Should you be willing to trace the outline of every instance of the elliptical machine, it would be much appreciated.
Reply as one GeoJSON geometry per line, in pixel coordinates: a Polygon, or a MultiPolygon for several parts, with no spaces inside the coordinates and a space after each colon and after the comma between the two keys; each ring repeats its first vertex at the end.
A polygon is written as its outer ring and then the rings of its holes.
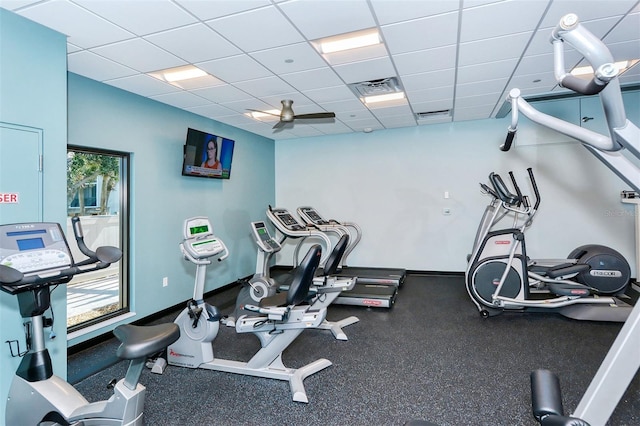
{"type": "MultiPolygon", "coordinates": [[[[251,222],[252,233],[258,248],[258,253],[256,267],[256,273],[243,284],[238,294],[234,313],[225,320],[225,325],[234,327],[236,318],[243,314],[250,314],[242,310],[246,304],[259,304],[263,298],[272,296],[281,291],[285,291],[290,283],[291,275],[281,276],[278,283],[270,275],[270,261],[276,253],[280,251],[282,246],[272,237],[263,221],[251,222]]],[[[333,248],[325,263],[321,273],[314,276],[312,285],[307,302],[315,309],[324,308],[332,304],[341,293],[353,289],[357,280],[356,276],[345,279],[334,276],[349,245],[349,235],[343,235],[333,248]]],[[[351,316],[339,321],[329,321],[325,319],[318,328],[331,331],[335,338],[339,340],[349,340],[342,328],[360,321],[357,317],[351,316]]]]}
{"type": "Polygon", "coordinates": [[[217,308],[205,302],[203,294],[207,267],[215,256],[220,262],[230,254],[223,242],[214,235],[210,221],[205,217],[194,217],[184,221],[184,241],[179,245],[186,261],[196,264],[196,276],[193,297],[175,320],[181,331],[181,338],[167,348],[168,364],[190,368],[199,368],[288,381],[295,402],[308,402],[303,380],[308,376],[330,366],[331,362],[325,359],[320,359],[297,369],[288,368],[282,362],[282,352],[306,329],[319,327],[326,317],[326,308],[312,310],[310,306],[301,304],[309,297],[309,290],[322,254],[321,246],[317,244],[312,246],[296,270],[288,291],[276,294],[272,297],[261,299],[259,305],[246,304],[240,308],[251,315],[244,314],[235,319],[236,333],[252,333],[260,340],[261,348],[248,362],[244,362],[214,358],[213,343],[219,331],[221,316],[217,308]]]}
{"type": "Polygon", "coordinates": [[[10,344],[12,356],[22,356],[21,361],[11,385],[7,399],[5,424],[10,425],[32,425],[42,423],[96,425],[142,425],[144,400],[146,388],[138,382],[147,357],[162,350],[179,338],[179,330],[175,323],[141,327],[132,325],[120,325],[112,332],[121,343],[117,350],[117,357],[131,361],[126,376],[115,384],[113,396],[109,400],[90,403],[70,384],[53,373],[51,358],[45,344],[44,329],[53,325],[53,317],[48,318],[44,315],[50,307],[50,287],[68,283],[75,275],[102,269],[119,260],[122,254],[117,247],[100,247],[94,252],[86,248],[78,216],[71,220],[78,247],[89,258],[75,264],[61,226],[56,223],[20,223],[0,226],[0,289],[17,296],[21,315],[26,319],[27,352],[21,353],[18,345],[16,354],[10,344]]]}
{"type": "Polygon", "coordinates": [[[510,192],[499,175],[492,173],[489,178],[493,188],[482,187],[500,202],[492,201],[485,212],[474,243],[474,248],[466,273],[466,284],[468,293],[480,312],[485,317],[496,315],[506,310],[517,311],[554,310],[563,315],[573,319],[624,322],[633,308],[614,296],[623,294],[630,281],[630,267],[626,260],[616,250],[600,245],[584,245],[573,250],[567,259],[552,260],[548,259],[535,261],[527,258],[525,242],[525,231],[531,224],[540,203],[540,195],[532,169],[528,168],[528,173],[536,200],[532,206],[527,196],[523,196],[512,174],[510,175],[517,194],[510,192]],[[492,230],[498,218],[505,217],[500,215],[498,205],[506,211],[515,213],[514,228],[492,230]],[[516,227],[518,215],[523,217],[522,223],[516,227]]]}

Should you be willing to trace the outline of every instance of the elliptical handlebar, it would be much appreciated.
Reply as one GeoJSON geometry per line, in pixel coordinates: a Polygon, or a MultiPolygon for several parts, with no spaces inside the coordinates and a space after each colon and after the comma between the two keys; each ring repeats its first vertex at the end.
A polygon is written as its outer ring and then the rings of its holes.
{"type": "Polygon", "coordinates": [[[520,195],[511,193],[506,186],[500,175],[493,172],[489,174],[489,179],[499,199],[503,202],[511,206],[517,206],[521,204],[522,200],[520,195]]]}
{"type": "Polygon", "coordinates": [[[538,188],[532,169],[533,168],[527,168],[527,170],[532,186],[536,200],[533,209],[537,210],[539,206],[541,201],[541,197],[538,188]]]}

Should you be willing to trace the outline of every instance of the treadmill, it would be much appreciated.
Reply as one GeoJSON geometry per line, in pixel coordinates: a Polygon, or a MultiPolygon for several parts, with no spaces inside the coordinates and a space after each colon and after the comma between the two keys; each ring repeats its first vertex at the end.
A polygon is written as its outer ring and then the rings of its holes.
{"type": "MultiPolygon", "coordinates": [[[[355,275],[344,275],[340,272],[336,277],[356,278],[356,283],[351,290],[344,291],[334,300],[334,304],[352,305],[376,308],[391,308],[395,301],[399,285],[392,282],[386,283],[361,281],[360,277],[355,275]]],[[[327,253],[331,252],[331,244],[326,232],[332,232],[339,236],[346,232],[344,228],[336,227],[328,231],[323,231],[314,225],[305,225],[299,222],[287,209],[268,207],[266,216],[283,236],[280,244],[288,238],[296,239],[303,238],[296,246],[294,253],[294,267],[296,266],[300,247],[306,238],[315,237],[322,239],[325,243],[329,242],[327,253]]],[[[274,271],[272,275],[277,275],[278,271],[274,271]]]]}
{"type": "Polygon", "coordinates": [[[326,221],[313,207],[304,206],[297,209],[298,214],[304,223],[308,225],[312,225],[325,232],[331,232],[334,230],[341,230],[338,232],[348,232],[350,236],[350,243],[346,250],[342,259],[341,268],[337,276],[346,277],[350,277],[357,276],[360,283],[392,285],[399,287],[403,284],[406,276],[406,270],[397,268],[385,268],[363,267],[346,266],[346,261],[347,257],[355,247],[361,239],[362,233],[360,226],[352,222],[340,222],[333,220],[326,221]]]}

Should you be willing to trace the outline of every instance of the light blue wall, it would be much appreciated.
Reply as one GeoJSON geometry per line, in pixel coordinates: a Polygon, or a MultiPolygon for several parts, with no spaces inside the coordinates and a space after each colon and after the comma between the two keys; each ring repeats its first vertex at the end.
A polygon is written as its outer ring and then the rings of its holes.
{"type": "MultiPolygon", "coordinates": [[[[208,272],[205,291],[211,290],[253,273],[255,269],[256,249],[250,233],[250,222],[264,219],[267,206],[275,200],[274,141],[203,117],[70,73],[69,78],[69,144],[106,149],[131,153],[131,284],[131,307],[140,319],[187,300],[192,296],[195,270],[193,265],[183,260],[178,247],[183,235],[183,222],[187,217],[208,216],[212,222],[215,232],[226,244],[231,254],[223,263],[214,263],[208,272]],[[235,140],[235,146],[230,180],[207,179],[181,176],[182,154],[188,127],[211,133],[235,140]],[[169,286],[162,287],[163,277],[168,277],[169,286]]],[[[83,336],[81,340],[85,340],[98,332],[83,336]]]]}
{"type": "MultiPolygon", "coordinates": [[[[551,135],[549,131],[521,116],[515,147],[508,153],[501,152],[498,148],[504,141],[510,118],[480,120],[365,133],[276,141],[276,205],[294,212],[298,206],[313,205],[325,218],[357,222],[363,229],[363,240],[349,257],[349,265],[399,267],[416,270],[463,272],[479,221],[489,198],[480,193],[479,182],[486,182],[490,172],[506,173],[513,169],[523,186],[527,184],[526,167],[533,167],[542,196],[542,203],[533,225],[527,233],[527,249],[533,258],[564,258],[578,245],[593,243],[608,245],[622,252],[635,272],[634,214],[631,206],[620,202],[620,190],[627,189],[624,183],[577,142],[563,135],[551,135]],[[443,215],[444,208],[450,209],[451,215],[443,215]]],[[[564,119],[580,123],[581,102],[578,98],[536,105],[543,110],[561,112],[564,119]]],[[[637,93],[625,95],[630,120],[640,124],[637,93]]],[[[281,252],[279,263],[292,264],[290,244],[281,252]]],[[[590,126],[603,118],[595,110],[590,126]]]]}
{"type": "MultiPolygon", "coordinates": [[[[66,143],[67,136],[66,83],[66,37],[0,8],[0,122],[38,129],[43,135],[44,202],[41,214],[44,221],[64,223],[66,216],[66,143]]],[[[17,367],[20,359],[11,357],[7,340],[19,340],[21,350],[25,350],[25,337],[16,297],[0,291],[0,360],[2,373],[0,379],[0,419],[4,419],[5,403],[13,372],[17,367]]],[[[64,337],[66,332],[66,294],[59,290],[52,295],[52,304],[55,309],[55,332],[62,337],[48,342],[54,363],[54,370],[66,376],[66,342],[64,337]]],[[[20,208],[20,205],[0,205],[0,222],[3,223],[3,210],[7,216],[15,217],[15,213],[5,209],[20,208]]],[[[2,181],[0,185],[0,192],[12,192],[12,182],[2,181]]],[[[20,198],[37,195],[37,188],[33,188],[33,193],[21,193],[20,198]]],[[[28,217],[33,217],[34,212],[23,212],[28,217]]],[[[2,158],[8,157],[10,153],[2,152],[2,158]]]]}

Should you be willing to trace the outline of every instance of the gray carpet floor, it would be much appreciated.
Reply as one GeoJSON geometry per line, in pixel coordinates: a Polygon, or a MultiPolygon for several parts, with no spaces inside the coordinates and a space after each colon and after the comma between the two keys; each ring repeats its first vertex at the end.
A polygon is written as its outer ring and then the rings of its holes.
{"type": "MultiPolygon", "coordinates": [[[[568,413],[574,409],[620,329],[620,324],[571,320],[555,314],[507,314],[483,320],[469,299],[461,276],[412,274],[408,276],[392,309],[381,309],[331,305],[327,319],[338,320],[355,314],[361,321],[345,328],[349,341],[337,341],[328,330],[305,330],[283,354],[285,366],[296,368],[320,358],[327,358],[334,364],[304,381],[309,404],[293,402],[287,382],[213,371],[169,366],[162,376],[144,370],[140,382],[146,386],[145,423],[150,425],[401,425],[412,419],[423,419],[442,425],[536,425],[531,413],[529,373],[536,368],[547,368],[560,374],[565,409],[568,413]]],[[[69,377],[81,377],[81,371],[92,365],[105,367],[74,385],[91,401],[108,398],[110,394],[105,386],[113,378],[121,378],[126,370],[126,362],[111,363],[117,344],[113,339],[69,356],[69,377]]],[[[259,349],[259,341],[252,334],[236,334],[234,329],[222,327],[213,347],[218,358],[246,361],[259,349]]],[[[640,425],[640,377],[636,376],[610,420],[609,426],[640,425]]],[[[238,288],[229,288],[208,299],[208,303],[222,307],[222,313],[229,314],[238,288]]],[[[176,312],[154,322],[170,322],[177,316],[176,312]]]]}

